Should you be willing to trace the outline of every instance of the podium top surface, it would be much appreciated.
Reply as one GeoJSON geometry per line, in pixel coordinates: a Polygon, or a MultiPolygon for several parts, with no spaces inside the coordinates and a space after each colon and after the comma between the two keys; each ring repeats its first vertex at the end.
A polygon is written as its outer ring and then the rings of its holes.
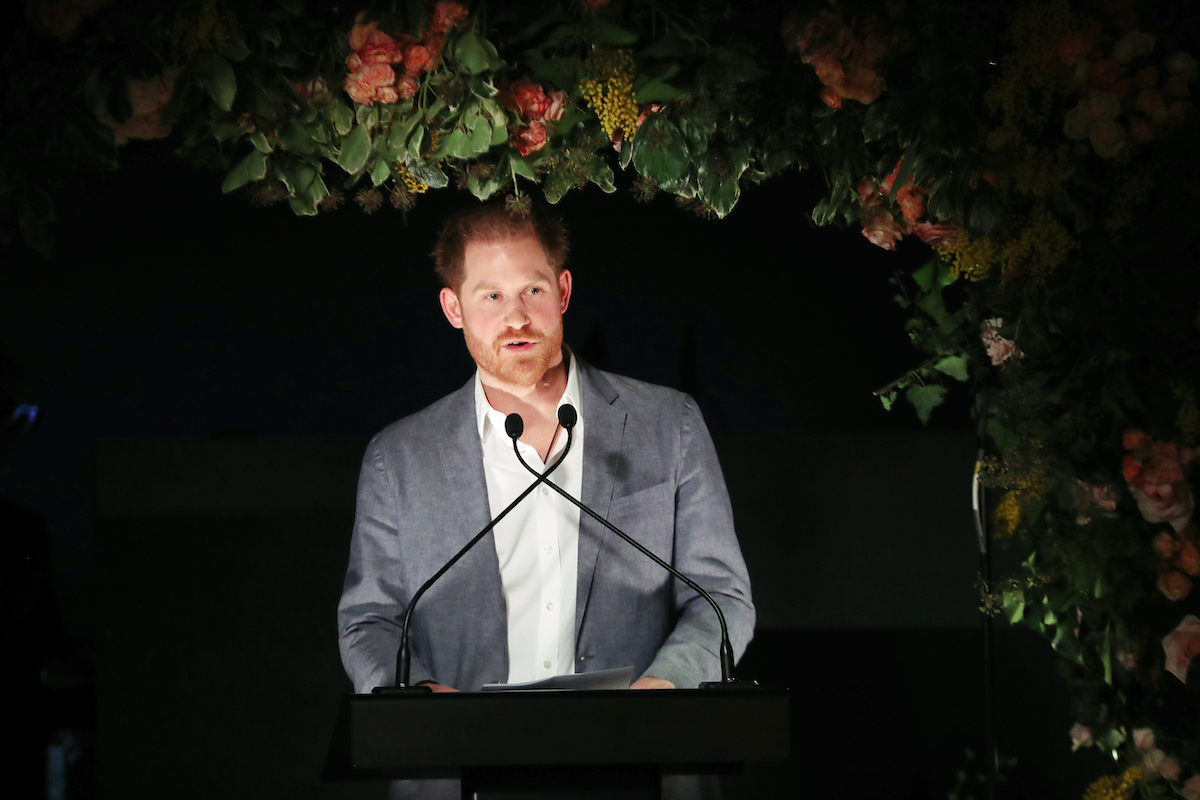
{"type": "Polygon", "coordinates": [[[604,765],[658,764],[667,767],[715,768],[750,761],[786,759],[790,744],[788,691],[784,689],[708,689],[697,690],[605,691],[534,691],[386,696],[356,695],[344,697],[338,724],[348,746],[347,757],[354,770],[385,771],[392,775],[453,774],[462,769],[493,766],[604,765]]]}

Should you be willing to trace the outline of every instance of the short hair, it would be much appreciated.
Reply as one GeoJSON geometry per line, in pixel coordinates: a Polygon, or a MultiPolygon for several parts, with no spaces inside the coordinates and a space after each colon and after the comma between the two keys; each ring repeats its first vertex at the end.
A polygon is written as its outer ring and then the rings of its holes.
{"type": "Polygon", "coordinates": [[[458,293],[465,278],[465,252],[470,243],[494,244],[532,236],[537,239],[556,274],[561,273],[566,261],[569,247],[567,231],[562,222],[535,206],[524,212],[510,212],[501,199],[471,206],[455,214],[445,222],[434,250],[435,268],[444,285],[458,293]]]}

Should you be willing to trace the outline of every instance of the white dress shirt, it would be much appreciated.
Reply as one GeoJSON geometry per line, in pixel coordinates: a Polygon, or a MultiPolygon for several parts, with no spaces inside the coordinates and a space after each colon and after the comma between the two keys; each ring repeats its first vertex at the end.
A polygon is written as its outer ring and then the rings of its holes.
{"type": "MultiPolygon", "coordinates": [[[[576,589],[580,511],[547,486],[539,486],[493,529],[507,614],[509,670],[508,683],[520,683],[574,672],[576,589]]],[[[489,406],[478,370],[475,382],[475,403],[491,514],[493,519],[536,479],[519,463],[504,425],[505,415],[489,406]]],[[[581,409],[577,361],[570,357],[566,389],[558,404],[572,404],[578,413],[571,449],[563,463],[548,477],[576,499],[581,495],[584,422],[581,409]]],[[[565,431],[560,431],[546,463],[531,445],[517,442],[523,457],[539,473],[556,461],[568,441],[565,431]]]]}

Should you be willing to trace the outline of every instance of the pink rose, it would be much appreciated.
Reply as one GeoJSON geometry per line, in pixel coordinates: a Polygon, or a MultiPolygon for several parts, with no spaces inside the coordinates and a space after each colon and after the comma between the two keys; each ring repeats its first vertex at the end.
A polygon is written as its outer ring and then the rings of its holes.
{"type": "Polygon", "coordinates": [[[544,147],[549,139],[544,124],[535,120],[525,126],[520,126],[514,129],[510,143],[523,157],[544,147]]]}
{"type": "MultiPolygon", "coordinates": [[[[878,195],[880,188],[877,182],[871,177],[864,177],[859,183],[857,187],[861,202],[865,204],[868,199],[878,195]]],[[[877,200],[877,196],[873,199],[877,200]]]]}
{"type": "Polygon", "coordinates": [[[962,231],[956,224],[936,224],[928,222],[920,222],[912,225],[912,232],[923,242],[932,247],[943,247],[954,243],[960,238],[962,231]]]}
{"type": "Polygon", "coordinates": [[[1179,572],[1169,571],[1159,577],[1156,586],[1166,598],[1174,602],[1186,598],[1192,591],[1192,584],[1188,577],[1179,572]]]}
{"type": "Polygon", "coordinates": [[[902,224],[897,223],[892,213],[881,205],[865,208],[861,216],[862,233],[871,243],[886,250],[894,250],[897,243],[907,231],[902,224]]]}
{"type": "Polygon", "coordinates": [[[1159,748],[1155,747],[1146,753],[1142,762],[1144,769],[1152,774],[1159,771],[1161,765],[1165,759],[1165,752],[1159,748]]]}
{"type": "Polygon", "coordinates": [[[415,43],[405,46],[403,54],[403,60],[406,72],[412,75],[416,75],[431,68],[432,54],[427,46],[415,43]]]}
{"type": "Polygon", "coordinates": [[[417,93],[419,89],[419,85],[415,79],[407,75],[402,75],[397,78],[395,87],[398,98],[406,100],[414,97],[417,93]]]}
{"type": "Polygon", "coordinates": [[[1089,728],[1076,722],[1070,730],[1070,737],[1072,741],[1072,751],[1076,751],[1081,747],[1085,747],[1090,746],[1093,742],[1092,734],[1089,728]]]}
{"type": "Polygon", "coordinates": [[[94,78],[90,79],[85,91],[91,98],[97,120],[111,128],[117,145],[125,144],[131,139],[155,139],[169,136],[172,128],[161,124],[160,115],[174,93],[175,81],[182,71],[181,67],[169,66],[161,75],[145,80],[125,79],[132,110],[130,118],[119,124],[109,113],[101,92],[106,93],[108,87],[102,87],[94,78]]]}
{"type": "Polygon", "coordinates": [[[1200,66],[1195,58],[1186,52],[1177,52],[1168,58],[1165,65],[1166,70],[1173,75],[1178,75],[1189,81],[1200,76],[1200,66]]]}
{"type": "Polygon", "coordinates": [[[438,0],[434,8],[430,26],[432,30],[443,34],[449,31],[451,27],[456,27],[462,25],[468,17],[468,9],[454,0],[438,0]]]}
{"type": "MultiPolygon", "coordinates": [[[[1184,617],[1173,631],[1162,640],[1166,660],[1165,669],[1186,684],[1188,668],[1192,660],[1200,651],[1200,618],[1190,614],[1184,617]]],[[[1197,778],[1193,777],[1189,782],[1197,778]]]]}
{"type": "Polygon", "coordinates": [[[1177,759],[1171,757],[1163,759],[1159,766],[1159,773],[1168,780],[1173,781],[1178,781],[1181,771],[1181,767],[1177,759]]]}
{"type": "Polygon", "coordinates": [[[826,86],[836,89],[845,82],[845,70],[839,61],[832,57],[825,57],[815,60],[812,64],[821,83],[826,86]]]}
{"type": "Polygon", "coordinates": [[[1134,729],[1132,732],[1133,743],[1137,752],[1144,754],[1151,752],[1155,747],[1156,740],[1152,729],[1148,727],[1134,729]]]}
{"type": "Polygon", "coordinates": [[[359,72],[363,67],[363,63],[361,58],[357,52],[352,52],[347,58],[345,63],[348,69],[352,72],[359,72]]]}
{"type": "Polygon", "coordinates": [[[1114,649],[1114,655],[1119,665],[1129,672],[1134,671],[1137,665],[1137,654],[1130,652],[1117,645],[1114,649]]]}
{"type": "Polygon", "coordinates": [[[358,71],[348,74],[344,85],[344,89],[354,102],[365,105],[372,104],[375,100],[375,87],[364,80],[362,71],[358,71]]]}
{"type": "Polygon", "coordinates": [[[396,64],[404,60],[401,44],[387,34],[379,31],[375,31],[369,34],[366,44],[357,51],[364,64],[396,64]]]}
{"type": "Polygon", "coordinates": [[[1187,800],[1200,800],[1200,774],[1194,774],[1185,782],[1180,791],[1187,800]]]}
{"type": "Polygon", "coordinates": [[[1118,62],[1125,64],[1140,56],[1147,55],[1153,51],[1155,46],[1155,36],[1138,30],[1130,30],[1114,43],[1113,50],[1113,56],[1118,62]]]}
{"type": "Polygon", "coordinates": [[[501,93],[502,102],[511,109],[532,120],[542,120],[550,106],[551,102],[540,85],[534,84],[526,77],[522,78],[508,85],[501,93]]]}
{"type": "Polygon", "coordinates": [[[1001,337],[998,332],[1004,325],[1002,318],[992,318],[984,321],[981,326],[982,340],[987,349],[988,354],[994,367],[1003,364],[1011,358],[1018,359],[1023,358],[1023,353],[1015,346],[1015,342],[1001,337]]]}
{"type": "Polygon", "coordinates": [[[375,100],[385,104],[391,104],[396,102],[399,98],[398,92],[393,85],[377,87],[375,91],[375,100]]]}
{"type": "Polygon", "coordinates": [[[1126,133],[1122,126],[1115,122],[1110,121],[1093,124],[1088,135],[1095,153],[1102,158],[1110,159],[1116,156],[1124,146],[1126,138],[1126,133]]]}

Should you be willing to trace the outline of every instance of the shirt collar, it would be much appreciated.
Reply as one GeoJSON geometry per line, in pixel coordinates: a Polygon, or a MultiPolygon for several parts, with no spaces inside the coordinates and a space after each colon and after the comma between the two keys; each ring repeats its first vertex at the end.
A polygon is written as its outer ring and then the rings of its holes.
{"type": "MultiPolygon", "coordinates": [[[[491,406],[487,399],[483,386],[480,372],[477,367],[475,375],[475,405],[477,428],[481,442],[486,442],[494,430],[504,432],[505,416],[491,406]]],[[[564,358],[568,361],[567,384],[563,393],[558,402],[558,407],[568,403],[575,408],[578,418],[582,422],[582,411],[580,401],[578,361],[574,356],[569,347],[564,346],[564,358]]]]}

